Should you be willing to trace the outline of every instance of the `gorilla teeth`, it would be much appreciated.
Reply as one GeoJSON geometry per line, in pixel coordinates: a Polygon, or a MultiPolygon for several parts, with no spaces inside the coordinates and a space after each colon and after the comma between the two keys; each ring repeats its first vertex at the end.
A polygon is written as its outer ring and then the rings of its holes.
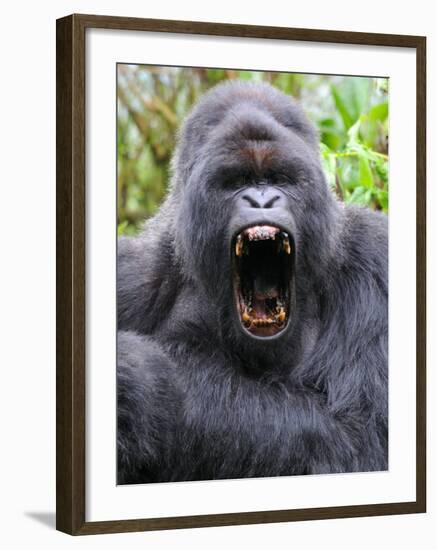
{"type": "Polygon", "coordinates": [[[286,319],[286,314],[285,307],[281,306],[277,308],[278,313],[271,317],[253,317],[251,314],[252,309],[245,306],[241,314],[241,318],[245,326],[249,328],[253,325],[259,327],[267,326],[275,324],[282,325],[286,319]]]}
{"type": "Polygon", "coordinates": [[[247,306],[243,312],[241,317],[245,325],[248,327],[252,324],[252,319],[248,312],[247,306]]]}
{"type": "Polygon", "coordinates": [[[291,247],[289,237],[287,233],[286,232],[282,232],[280,233],[281,239],[279,242],[279,251],[283,250],[286,254],[291,254],[291,247]]]}
{"type": "Polygon", "coordinates": [[[285,236],[283,240],[283,247],[286,254],[291,254],[291,248],[288,235],[285,232],[284,234],[285,236]]]}
{"type": "Polygon", "coordinates": [[[267,225],[263,225],[261,226],[253,226],[248,228],[244,231],[244,235],[247,236],[250,241],[265,240],[271,239],[274,240],[279,232],[280,231],[278,227],[271,226],[267,225]]]}
{"type": "Polygon", "coordinates": [[[237,257],[240,257],[242,255],[243,249],[243,239],[240,233],[237,238],[235,249],[235,253],[237,257]]]}
{"type": "Polygon", "coordinates": [[[241,257],[243,254],[248,252],[245,246],[246,241],[245,238],[251,241],[270,240],[275,240],[278,234],[282,237],[278,241],[278,251],[282,250],[287,254],[291,255],[291,247],[289,237],[286,232],[280,232],[279,228],[265,225],[267,226],[257,226],[249,227],[237,236],[235,247],[235,253],[237,257],[241,257]]]}
{"type": "Polygon", "coordinates": [[[282,323],[285,321],[286,317],[286,313],[284,307],[281,307],[278,314],[277,313],[276,320],[277,322],[282,323]]]}
{"type": "Polygon", "coordinates": [[[255,319],[253,320],[253,324],[258,327],[268,326],[274,324],[276,320],[267,318],[263,318],[261,319],[255,319]]]}

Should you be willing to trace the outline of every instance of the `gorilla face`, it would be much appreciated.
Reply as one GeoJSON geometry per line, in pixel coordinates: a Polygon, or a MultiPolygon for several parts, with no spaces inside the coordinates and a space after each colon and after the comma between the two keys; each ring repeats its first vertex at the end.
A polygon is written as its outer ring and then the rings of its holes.
{"type": "MultiPolygon", "coordinates": [[[[236,330],[245,337],[265,341],[283,338],[290,333],[299,315],[298,304],[311,278],[315,276],[321,260],[329,255],[329,237],[332,212],[337,208],[325,182],[319,163],[319,153],[314,131],[299,108],[291,99],[270,87],[232,84],[214,88],[194,110],[183,128],[180,142],[184,144],[178,152],[175,163],[175,172],[180,178],[174,182],[173,193],[178,203],[175,238],[182,263],[191,277],[202,285],[208,301],[212,301],[222,323],[231,322],[236,330]],[[311,265],[312,257],[318,258],[315,265],[311,265]]],[[[210,304],[205,304],[205,308],[211,310],[210,304]]]]}

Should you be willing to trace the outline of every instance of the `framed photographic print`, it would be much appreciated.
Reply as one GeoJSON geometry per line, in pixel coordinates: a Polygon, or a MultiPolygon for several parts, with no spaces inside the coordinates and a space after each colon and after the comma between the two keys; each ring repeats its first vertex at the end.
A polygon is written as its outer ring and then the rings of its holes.
{"type": "Polygon", "coordinates": [[[422,37],[83,15],[72,15],[57,21],[57,529],[73,535],[426,512],[425,377],[426,38],[422,37]]]}

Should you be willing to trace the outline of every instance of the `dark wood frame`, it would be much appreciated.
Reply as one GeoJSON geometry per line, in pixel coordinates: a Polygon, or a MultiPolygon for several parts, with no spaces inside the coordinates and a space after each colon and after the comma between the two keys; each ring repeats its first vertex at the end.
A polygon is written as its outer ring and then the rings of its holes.
{"type": "Polygon", "coordinates": [[[425,357],[426,335],[425,331],[426,239],[426,37],[395,35],[195,22],[84,15],[71,15],[57,21],[57,149],[57,201],[57,410],[56,434],[57,438],[57,529],[73,535],[245,524],[284,522],[303,520],[416,513],[426,512],[426,370],[425,357]],[[411,502],[301,509],[94,522],[85,522],[85,245],[85,32],[86,28],[96,28],[290,40],[412,48],[416,50],[417,72],[417,125],[416,129],[417,165],[416,193],[417,198],[417,383],[416,500],[411,502]]]}

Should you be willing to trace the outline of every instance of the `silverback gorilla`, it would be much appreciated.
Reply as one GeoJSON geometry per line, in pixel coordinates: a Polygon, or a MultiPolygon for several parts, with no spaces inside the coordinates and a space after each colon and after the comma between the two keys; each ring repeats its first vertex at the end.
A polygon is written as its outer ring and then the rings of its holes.
{"type": "Polygon", "coordinates": [[[218,85],[204,96],[182,126],[172,166],[173,175],[167,199],[139,237],[119,240],[118,273],[118,354],[117,377],[118,424],[117,433],[119,484],[385,470],[388,462],[387,405],[387,218],[382,214],[340,203],[329,190],[320,165],[318,136],[298,105],[289,97],[268,85],[235,82],[218,85]]]}

